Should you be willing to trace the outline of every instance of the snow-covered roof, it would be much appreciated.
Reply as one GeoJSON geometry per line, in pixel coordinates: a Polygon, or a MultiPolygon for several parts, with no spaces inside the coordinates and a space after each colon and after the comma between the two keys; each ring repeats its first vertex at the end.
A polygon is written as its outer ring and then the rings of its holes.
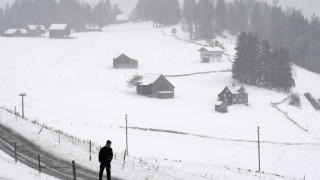
{"type": "Polygon", "coordinates": [[[160,74],[145,74],[141,80],[138,82],[142,83],[139,85],[148,85],[153,83],[162,75],[160,74]]]}
{"type": "Polygon", "coordinates": [[[214,104],[218,106],[219,106],[223,104],[225,102],[221,101],[218,101],[214,104]]]}
{"type": "Polygon", "coordinates": [[[27,34],[27,30],[25,29],[19,29],[22,34],[27,34]]]}
{"type": "Polygon", "coordinates": [[[116,18],[116,20],[121,21],[128,21],[129,19],[130,18],[126,15],[117,15],[116,18]]]}
{"type": "Polygon", "coordinates": [[[51,30],[65,30],[66,29],[68,25],[66,24],[51,24],[50,28],[48,29],[51,30]]]}
{"type": "Polygon", "coordinates": [[[203,47],[198,51],[203,51],[218,52],[223,52],[223,49],[219,47],[203,47]]]}
{"type": "Polygon", "coordinates": [[[9,35],[7,34],[13,34],[19,29],[9,29],[3,34],[5,34],[9,35]]]}
{"type": "Polygon", "coordinates": [[[28,29],[31,30],[37,30],[37,27],[40,27],[40,30],[45,30],[45,27],[42,25],[28,25],[28,29]]]}
{"type": "Polygon", "coordinates": [[[227,87],[232,94],[239,94],[239,90],[242,88],[243,88],[245,93],[248,94],[248,93],[242,86],[238,87],[240,86],[227,86],[227,87]]]}

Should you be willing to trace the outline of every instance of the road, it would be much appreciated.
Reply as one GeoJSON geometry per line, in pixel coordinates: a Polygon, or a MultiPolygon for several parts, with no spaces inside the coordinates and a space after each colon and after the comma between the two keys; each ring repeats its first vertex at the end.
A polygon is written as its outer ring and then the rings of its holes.
{"type": "MultiPolygon", "coordinates": [[[[9,155],[14,158],[14,143],[16,143],[17,149],[17,160],[21,163],[29,166],[33,168],[38,171],[38,154],[40,154],[41,160],[41,172],[55,177],[59,179],[66,180],[73,180],[72,164],[71,162],[67,162],[48,153],[32,142],[21,135],[11,130],[0,124],[0,149],[5,152],[9,155]]],[[[93,171],[82,167],[76,164],[76,172],[77,180],[98,180],[98,171],[93,171]]],[[[112,176],[112,180],[119,180],[121,179],[112,176]]]]}

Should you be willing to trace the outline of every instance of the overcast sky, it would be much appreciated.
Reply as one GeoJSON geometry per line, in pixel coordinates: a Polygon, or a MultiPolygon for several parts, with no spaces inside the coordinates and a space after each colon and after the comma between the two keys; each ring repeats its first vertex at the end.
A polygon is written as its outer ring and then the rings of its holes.
{"type": "MultiPolygon", "coordinates": [[[[320,0],[279,0],[280,5],[285,9],[290,8],[288,7],[293,7],[297,9],[301,9],[305,16],[307,17],[311,17],[313,13],[316,13],[317,16],[320,16],[320,0]]],[[[124,12],[124,13],[129,15],[135,6],[135,5],[138,0],[111,0],[112,3],[117,3],[121,6],[120,7],[124,12]]],[[[15,0],[0,0],[0,6],[6,6],[4,5],[8,2],[12,2],[15,0]]],[[[100,0],[84,0],[91,4],[94,3],[96,3],[100,0]]],[[[182,2],[183,2],[183,0],[179,0],[182,2]]],[[[271,2],[272,2],[272,0],[268,0],[271,2]]]]}

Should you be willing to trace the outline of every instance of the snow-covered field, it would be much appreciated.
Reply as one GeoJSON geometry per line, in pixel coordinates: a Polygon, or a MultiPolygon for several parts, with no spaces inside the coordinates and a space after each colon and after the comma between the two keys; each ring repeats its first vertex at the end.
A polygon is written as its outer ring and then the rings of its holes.
{"type": "MultiPolygon", "coordinates": [[[[107,139],[112,139],[114,151],[120,154],[125,150],[125,132],[121,126],[125,126],[125,114],[128,114],[128,126],[138,128],[129,130],[129,153],[132,158],[141,158],[150,163],[157,161],[157,166],[164,168],[156,172],[156,168],[151,168],[155,177],[151,177],[148,171],[137,168],[122,172],[120,160],[115,162],[113,175],[129,179],[145,177],[152,179],[255,179],[263,178],[276,179],[276,176],[261,177],[255,173],[234,173],[243,169],[258,170],[257,149],[257,126],[261,127],[261,165],[264,172],[283,175],[285,179],[296,178],[301,180],[305,174],[307,179],[320,179],[320,139],[320,112],[316,112],[304,97],[304,93],[309,92],[319,99],[320,76],[297,67],[293,68],[297,86],[293,91],[300,95],[302,102],[302,109],[290,106],[286,102],[277,106],[309,131],[303,131],[290,121],[281,113],[271,106],[272,102],[278,102],[286,98],[287,94],[251,86],[243,85],[249,93],[249,106],[237,105],[229,107],[229,113],[223,115],[213,110],[218,95],[226,85],[239,84],[231,78],[231,72],[221,72],[190,76],[168,78],[176,88],[174,99],[161,100],[137,95],[135,90],[127,87],[126,82],[133,74],[156,73],[171,75],[210,71],[220,71],[231,69],[231,63],[226,55],[223,62],[200,63],[199,50],[201,46],[164,35],[170,34],[171,28],[153,29],[151,23],[136,23],[111,26],[102,32],[72,34],[77,38],[67,40],[40,38],[8,38],[0,37],[0,105],[12,109],[16,106],[21,113],[21,98],[17,95],[22,92],[27,93],[25,100],[26,107],[25,112],[27,117],[74,135],[83,139],[89,139],[103,146],[107,139]],[[112,69],[112,59],[121,53],[124,53],[139,61],[139,69],[134,70],[112,69]],[[170,133],[141,130],[144,129],[169,130],[177,133],[170,133]],[[159,174],[171,174],[163,177],[159,174]]],[[[13,118],[4,111],[0,111],[0,121],[12,127],[21,126],[20,131],[29,134],[28,130],[33,128],[38,131],[37,127],[24,128],[26,123],[12,121],[13,118]]],[[[224,44],[227,54],[234,54],[234,36],[226,39],[218,38],[224,44]]],[[[80,152],[78,160],[85,165],[88,158],[80,152]]],[[[64,155],[66,159],[73,159],[76,153],[64,155]]],[[[30,138],[39,141],[35,133],[30,133],[30,138]]],[[[178,30],[178,34],[183,38],[188,36],[178,30]]],[[[52,137],[48,134],[45,138],[52,137]]],[[[53,149],[54,153],[60,153],[53,149]]]]}

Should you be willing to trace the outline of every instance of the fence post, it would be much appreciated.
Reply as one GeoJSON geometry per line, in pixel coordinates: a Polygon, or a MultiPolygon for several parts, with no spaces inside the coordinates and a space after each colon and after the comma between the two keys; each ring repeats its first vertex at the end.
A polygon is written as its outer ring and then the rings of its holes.
{"type": "Polygon", "coordinates": [[[126,153],[126,149],[124,153],[124,158],[123,159],[125,163],[126,153]]]}
{"type": "Polygon", "coordinates": [[[17,150],[16,143],[14,143],[14,150],[15,158],[15,162],[17,162],[17,150]]]}
{"type": "Polygon", "coordinates": [[[38,163],[39,169],[39,173],[41,173],[41,169],[40,158],[40,154],[38,154],[38,163]]]}
{"type": "Polygon", "coordinates": [[[90,154],[89,159],[91,162],[91,150],[92,144],[90,139],[90,154]]]}
{"type": "Polygon", "coordinates": [[[75,161],[72,161],[73,173],[73,180],[76,180],[76,172],[75,161]]]}

